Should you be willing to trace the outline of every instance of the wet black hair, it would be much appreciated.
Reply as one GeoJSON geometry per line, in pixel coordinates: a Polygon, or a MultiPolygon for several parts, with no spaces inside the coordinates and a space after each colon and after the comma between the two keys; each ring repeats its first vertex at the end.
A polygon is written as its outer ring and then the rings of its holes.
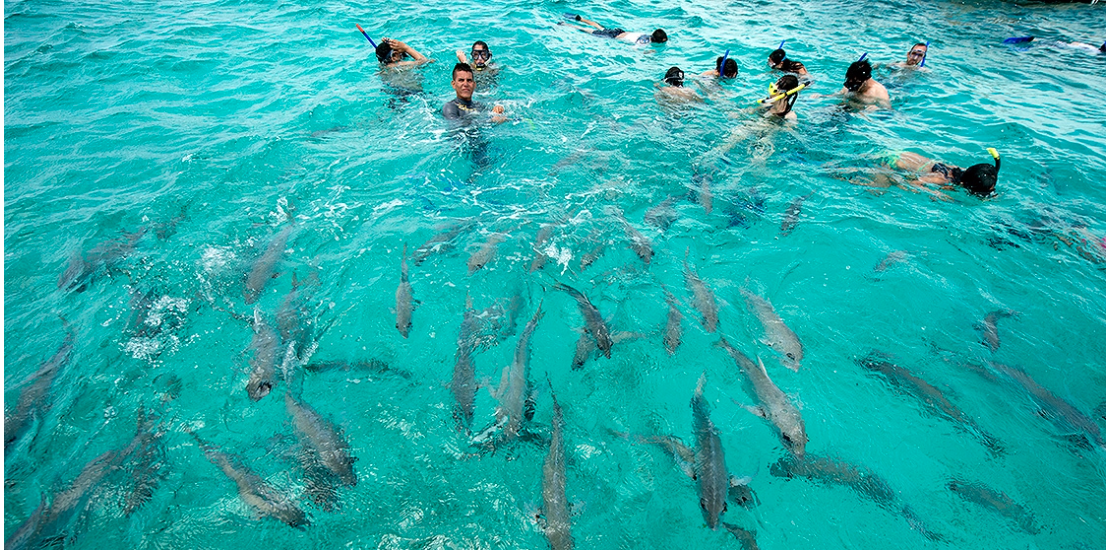
{"type": "Polygon", "coordinates": [[[665,31],[661,29],[655,29],[651,34],[651,43],[663,43],[668,41],[668,37],[665,31]]]}
{"type": "Polygon", "coordinates": [[[467,72],[474,75],[474,70],[469,64],[465,63],[457,63],[454,67],[452,73],[452,80],[456,80],[456,74],[459,72],[467,72]]]}
{"type": "Polygon", "coordinates": [[[778,64],[786,58],[786,54],[785,50],[781,49],[777,49],[769,54],[769,60],[774,64],[778,64]]]}
{"type": "Polygon", "coordinates": [[[960,176],[957,182],[972,194],[982,197],[986,197],[994,192],[1001,162],[1001,159],[996,158],[994,165],[983,163],[974,165],[966,169],[960,176]]]}
{"type": "Polygon", "coordinates": [[[673,66],[667,70],[664,79],[665,82],[673,86],[679,87],[683,87],[684,73],[678,66],[673,66]]]}
{"type": "Polygon", "coordinates": [[[379,62],[382,63],[387,64],[391,63],[391,56],[393,48],[391,46],[387,41],[382,41],[376,48],[375,52],[379,62]]]}
{"type": "Polygon", "coordinates": [[[924,48],[928,49],[928,45],[925,43],[916,43],[909,49],[913,50],[915,47],[920,46],[924,47],[924,48]]]}
{"type": "Polygon", "coordinates": [[[490,50],[490,49],[486,42],[482,41],[476,41],[472,46],[473,50],[474,49],[478,46],[483,46],[483,49],[491,51],[490,50]]]}
{"type": "MultiPolygon", "coordinates": [[[[795,75],[787,74],[778,79],[776,86],[777,92],[786,92],[794,89],[799,86],[799,80],[795,75]]],[[[781,116],[790,112],[798,97],[798,93],[787,96],[781,100],[786,103],[787,107],[781,116]]]]}
{"type": "Polygon", "coordinates": [[[1105,42],[1100,46],[1099,51],[1101,52],[1106,53],[1106,42],[1105,42]]]}
{"type": "Polygon", "coordinates": [[[736,77],[738,73],[738,67],[736,61],[731,58],[726,58],[725,69],[723,72],[722,63],[723,57],[718,57],[716,60],[716,70],[718,70],[720,76],[728,78],[736,77]]]}
{"type": "Polygon", "coordinates": [[[862,84],[871,78],[872,68],[870,63],[866,59],[852,63],[847,70],[845,77],[846,88],[853,92],[857,91],[862,84]],[[850,87],[848,83],[858,83],[855,87],[850,87]]]}

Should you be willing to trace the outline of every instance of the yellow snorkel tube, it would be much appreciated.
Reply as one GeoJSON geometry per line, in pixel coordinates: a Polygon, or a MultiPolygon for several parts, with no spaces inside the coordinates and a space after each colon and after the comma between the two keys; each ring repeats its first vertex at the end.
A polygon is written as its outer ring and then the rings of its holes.
{"type": "Polygon", "coordinates": [[[775,83],[771,83],[768,88],[769,96],[765,98],[755,101],[758,105],[775,103],[777,101],[786,97],[797,93],[805,88],[806,84],[801,84],[797,87],[784,93],[778,93],[780,92],[775,83]]]}

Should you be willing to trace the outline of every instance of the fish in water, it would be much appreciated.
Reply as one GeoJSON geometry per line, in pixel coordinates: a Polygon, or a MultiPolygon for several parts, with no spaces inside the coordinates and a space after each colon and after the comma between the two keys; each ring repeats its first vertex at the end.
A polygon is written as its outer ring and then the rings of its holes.
{"type": "Polygon", "coordinates": [[[732,200],[727,202],[723,208],[728,218],[727,228],[735,227],[748,228],[762,217],[765,211],[765,198],[756,187],[751,187],[736,194],[732,200]]]}
{"type": "Polygon", "coordinates": [[[401,279],[396,291],[396,328],[404,338],[407,338],[412,325],[412,316],[414,304],[412,288],[408,278],[408,270],[406,262],[407,248],[405,243],[403,257],[401,261],[401,279]]]}
{"type": "Polygon", "coordinates": [[[630,247],[644,263],[648,267],[654,255],[652,244],[647,237],[634,228],[619,210],[614,209],[614,214],[621,222],[630,241],[630,247]]]}
{"type": "Polygon", "coordinates": [[[769,377],[761,360],[755,363],[741,352],[728,343],[724,337],[716,344],[729,353],[749,382],[760,405],[751,411],[770,422],[777,430],[784,445],[797,457],[803,457],[808,439],[805,429],[805,424],[800,413],[777,385],[769,377]]]}
{"type": "Polygon", "coordinates": [[[611,347],[613,343],[609,329],[598,309],[579,291],[562,283],[557,283],[553,288],[567,293],[575,299],[585,321],[585,330],[595,341],[597,346],[607,358],[611,357],[611,347]]]}
{"type": "Polygon", "coordinates": [[[1040,532],[1032,513],[1005,494],[981,483],[953,479],[946,485],[950,490],[967,501],[972,502],[989,509],[1009,519],[1019,528],[1029,534],[1036,534],[1040,532]]]}
{"type": "Polygon", "coordinates": [[[256,402],[268,395],[275,383],[276,365],[279,359],[280,339],[278,334],[271,324],[266,321],[259,308],[255,307],[254,317],[252,322],[254,333],[250,346],[254,353],[249,362],[251,369],[246,388],[250,399],[256,402]]]}
{"type": "Polygon", "coordinates": [[[699,277],[688,260],[689,248],[685,253],[685,260],[683,273],[686,287],[692,296],[692,304],[702,315],[702,325],[707,332],[716,332],[718,324],[718,308],[713,292],[699,277]]]}
{"type": "Polygon", "coordinates": [[[659,204],[647,210],[644,216],[644,222],[657,228],[662,231],[667,231],[676,220],[678,216],[673,206],[676,200],[676,196],[670,196],[659,204]]]}
{"type": "Polygon", "coordinates": [[[21,392],[14,410],[5,416],[4,434],[5,438],[5,456],[13,448],[13,444],[30,428],[32,418],[42,418],[43,414],[50,409],[52,400],[49,396],[53,383],[60,371],[69,364],[74,350],[76,334],[68,324],[66,324],[67,334],[61,345],[52,357],[41,365],[39,369],[28,378],[26,387],[21,392]]]}
{"type": "Polygon", "coordinates": [[[798,223],[802,207],[802,203],[814,193],[810,193],[806,195],[798,197],[792,202],[786,211],[783,222],[781,224],[781,236],[788,236],[798,223]]]}
{"type": "Polygon", "coordinates": [[[723,515],[727,509],[727,499],[729,488],[729,475],[726,469],[724,453],[718,431],[710,419],[710,406],[702,395],[706,379],[705,371],[701,376],[691,403],[693,414],[693,427],[695,434],[695,469],[701,512],[707,524],[712,530],[717,528],[723,515]]]}
{"type": "Polygon", "coordinates": [[[481,247],[469,257],[467,263],[469,274],[470,275],[481,269],[495,257],[498,245],[506,240],[506,235],[501,233],[493,233],[481,247]]]}
{"type": "Polygon", "coordinates": [[[990,450],[997,455],[1003,451],[996,439],[977,426],[971,417],[967,415],[949,400],[941,390],[903,368],[899,366],[882,359],[882,354],[874,353],[860,361],[860,365],[867,370],[880,374],[891,384],[897,388],[916,397],[932,409],[954,422],[957,426],[978,438],[990,450]]]}
{"type": "Polygon", "coordinates": [[[59,278],[57,288],[64,291],[74,290],[79,293],[87,289],[100,271],[105,269],[109,270],[123,260],[133,252],[138,242],[148,229],[144,228],[134,233],[126,234],[122,239],[108,241],[93,248],[83,255],[79,252],[74,253],[71,257],[66,269],[59,278]]]}
{"type": "Polygon", "coordinates": [[[314,451],[304,448],[297,455],[303,469],[304,477],[304,496],[325,511],[330,512],[340,508],[340,501],[338,495],[338,488],[342,481],[328,469],[314,451]]]}
{"type": "Polygon", "coordinates": [[[464,220],[454,224],[444,231],[435,235],[425,243],[416,249],[412,257],[415,265],[419,265],[429,257],[432,253],[443,253],[453,248],[455,239],[460,235],[472,229],[475,225],[475,221],[471,220],[464,220]]]}
{"type": "Polygon", "coordinates": [[[295,399],[289,391],[285,397],[286,408],[292,418],[295,431],[306,449],[318,457],[320,463],[347,486],[356,486],[357,477],[352,465],[357,459],[350,454],[350,448],[336,427],[306,403],[295,399]]]}
{"type": "Polygon", "coordinates": [[[976,326],[981,336],[983,342],[992,352],[997,351],[1000,345],[1000,340],[997,329],[997,324],[1000,319],[1017,315],[1017,313],[1011,310],[1000,310],[990,312],[986,315],[983,321],[976,326]]]}
{"type": "Polygon", "coordinates": [[[539,229],[533,247],[535,255],[528,272],[532,273],[542,268],[547,260],[547,256],[542,251],[542,246],[550,239],[557,224],[543,224],[539,229]]]}
{"type": "Polygon", "coordinates": [[[528,419],[533,417],[531,389],[529,380],[530,342],[537,325],[543,315],[540,302],[537,310],[520,335],[512,364],[503,369],[500,384],[494,395],[499,402],[496,412],[496,419],[493,425],[474,438],[474,443],[481,443],[493,449],[500,445],[512,442],[519,436],[524,418],[528,419]],[[500,434],[494,439],[490,437],[498,428],[500,434]]]}
{"type": "Polygon", "coordinates": [[[723,523],[723,527],[732,534],[741,544],[743,550],[759,550],[759,547],[756,542],[756,531],[750,531],[729,523],[723,523]]]}
{"type": "Polygon", "coordinates": [[[595,243],[595,246],[588,252],[581,256],[580,265],[580,269],[583,270],[599,259],[604,254],[606,247],[606,242],[600,239],[601,233],[598,229],[594,229],[587,238],[585,242],[595,243]]]}
{"type": "Polygon", "coordinates": [[[475,375],[475,368],[472,355],[475,351],[478,321],[470,295],[466,300],[466,306],[457,341],[457,349],[455,363],[451,385],[451,391],[456,402],[454,410],[454,417],[465,431],[470,430],[473,418],[477,386],[475,375]]]}
{"type": "Polygon", "coordinates": [[[378,359],[363,360],[348,361],[342,360],[333,360],[314,362],[303,366],[304,371],[310,373],[319,373],[333,371],[352,372],[350,371],[378,374],[383,374],[390,373],[409,380],[414,376],[409,372],[405,370],[395,368],[385,361],[378,359]]]}
{"type": "Polygon", "coordinates": [[[291,351],[301,363],[305,363],[315,348],[315,322],[311,314],[309,305],[312,291],[318,284],[318,278],[317,273],[313,273],[307,280],[297,280],[294,274],[292,289],[286,297],[280,309],[276,314],[277,327],[279,331],[284,348],[291,347],[291,351]]]}
{"type": "MultiPolygon", "coordinates": [[[[572,370],[580,370],[593,356],[597,356],[599,350],[595,339],[586,330],[581,332],[580,337],[577,342],[572,365],[572,370]]],[[[625,332],[616,332],[611,334],[612,346],[627,340],[645,338],[644,334],[625,332]]]]}
{"type": "Polygon", "coordinates": [[[1106,442],[1097,424],[1089,417],[1080,411],[1073,405],[1057,396],[1047,389],[1041,386],[1026,373],[1019,369],[1002,363],[992,362],[988,363],[993,369],[1006,376],[1018,386],[1028,392],[1044,414],[1040,415],[1051,420],[1055,426],[1063,430],[1069,430],[1074,429],[1080,431],[1078,443],[1090,443],[1106,450],[1106,442]]]}
{"type": "Polygon", "coordinates": [[[196,434],[189,432],[197,441],[206,458],[215,465],[229,478],[235,483],[240,498],[261,517],[272,517],[294,528],[302,529],[309,524],[306,514],[290,499],[278,492],[260,477],[247,467],[239,458],[221,451],[216,447],[204,441],[196,434]]]}
{"type": "Polygon", "coordinates": [[[567,480],[566,471],[563,412],[551,388],[554,408],[552,424],[552,433],[548,452],[543,463],[542,491],[543,499],[544,532],[553,550],[570,549],[574,548],[566,491],[567,480]]]}
{"type": "Polygon", "coordinates": [[[295,227],[291,221],[278,233],[270,241],[264,253],[255,260],[246,278],[244,290],[244,299],[246,304],[253,304],[263,291],[269,280],[275,276],[277,267],[285,253],[288,241],[295,227]]]}
{"type": "Polygon", "coordinates": [[[693,185],[698,183],[698,190],[693,187],[690,194],[692,202],[697,202],[704,207],[705,212],[709,215],[712,211],[713,197],[711,187],[712,179],[710,175],[704,174],[696,174],[692,177],[693,185]]]}
{"type": "Polygon", "coordinates": [[[160,441],[166,432],[163,427],[158,425],[141,409],[138,416],[138,425],[136,433],[129,446],[120,454],[131,457],[129,467],[131,474],[126,486],[126,493],[123,500],[123,511],[126,516],[130,516],[151,499],[164,476],[166,458],[164,446],[160,441]]]}
{"type": "Polygon", "coordinates": [[[741,292],[749,309],[757,318],[763,327],[765,335],[765,343],[787,358],[780,361],[782,365],[796,372],[800,369],[800,365],[803,358],[803,347],[797,336],[783,321],[775,311],[772,305],[765,299],[743,288],[741,292]]]}
{"type": "Polygon", "coordinates": [[[902,250],[899,250],[891,252],[878,264],[873,269],[873,273],[882,273],[894,265],[904,260],[907,256],[907,252],[902,250]]]}
{"type": "Polygon", "coordinates": [[[682,335],[682,322],[683,316],[678,309],[675,297],[665,288],[665,297],[668,309],[664,331],[664,344],[666,349],[670,355],[674,354],[681,343],[682,335]]]}

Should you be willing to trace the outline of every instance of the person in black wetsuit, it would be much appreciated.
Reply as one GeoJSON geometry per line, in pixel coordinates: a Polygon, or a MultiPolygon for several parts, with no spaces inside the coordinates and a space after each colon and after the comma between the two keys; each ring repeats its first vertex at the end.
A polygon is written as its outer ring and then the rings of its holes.
{"type": "Polygon", "coordinates": [[[650,34],[628,32],[620,28],[606,28],[596,22],[584,18],[577,14],[565,13],[564,17],[570,21],[582,23],[588,27],[572,25],[576,29],[596,36],[608,38],[635,45],[642,46],[654,43],[667,43],[668,37],[664,29],[656,29],[650,34]]]}
{"type": "MultiPolygon", "coordinates": [[[[472,97],[475,87],[474,73],[472,67],[465,63],[457,63],[453,69],[451,85],[456,93],[456,98],[446,103],[442,109],[443,116],[448,119],[461,119],[471,115],[479,114],[487,110],[486,105],[472,101],[472,97]]],[[[500,104],[491,108],[493,122],[499,123],[507,120],[503,115],[504,109],[500,104]]]]}

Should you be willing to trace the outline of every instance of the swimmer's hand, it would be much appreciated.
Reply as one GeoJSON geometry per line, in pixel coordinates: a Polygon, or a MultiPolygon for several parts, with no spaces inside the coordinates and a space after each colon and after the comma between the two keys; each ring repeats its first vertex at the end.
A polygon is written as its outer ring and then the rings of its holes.
{"type": "Polygon", "coordinates": [[[508,119],[504,116],[505,108],[501,105],[495,105],[492,109],[493,116],[492,121],[497,124],[505,121],[508,119]]]}
{"type": "Polygon", "coordinates": [[[467,57],[465,53],[462,49],[458,49],[457,51],[456,49],[456,56],[459,63],[468,63],[468,61],[467,57]]]}

